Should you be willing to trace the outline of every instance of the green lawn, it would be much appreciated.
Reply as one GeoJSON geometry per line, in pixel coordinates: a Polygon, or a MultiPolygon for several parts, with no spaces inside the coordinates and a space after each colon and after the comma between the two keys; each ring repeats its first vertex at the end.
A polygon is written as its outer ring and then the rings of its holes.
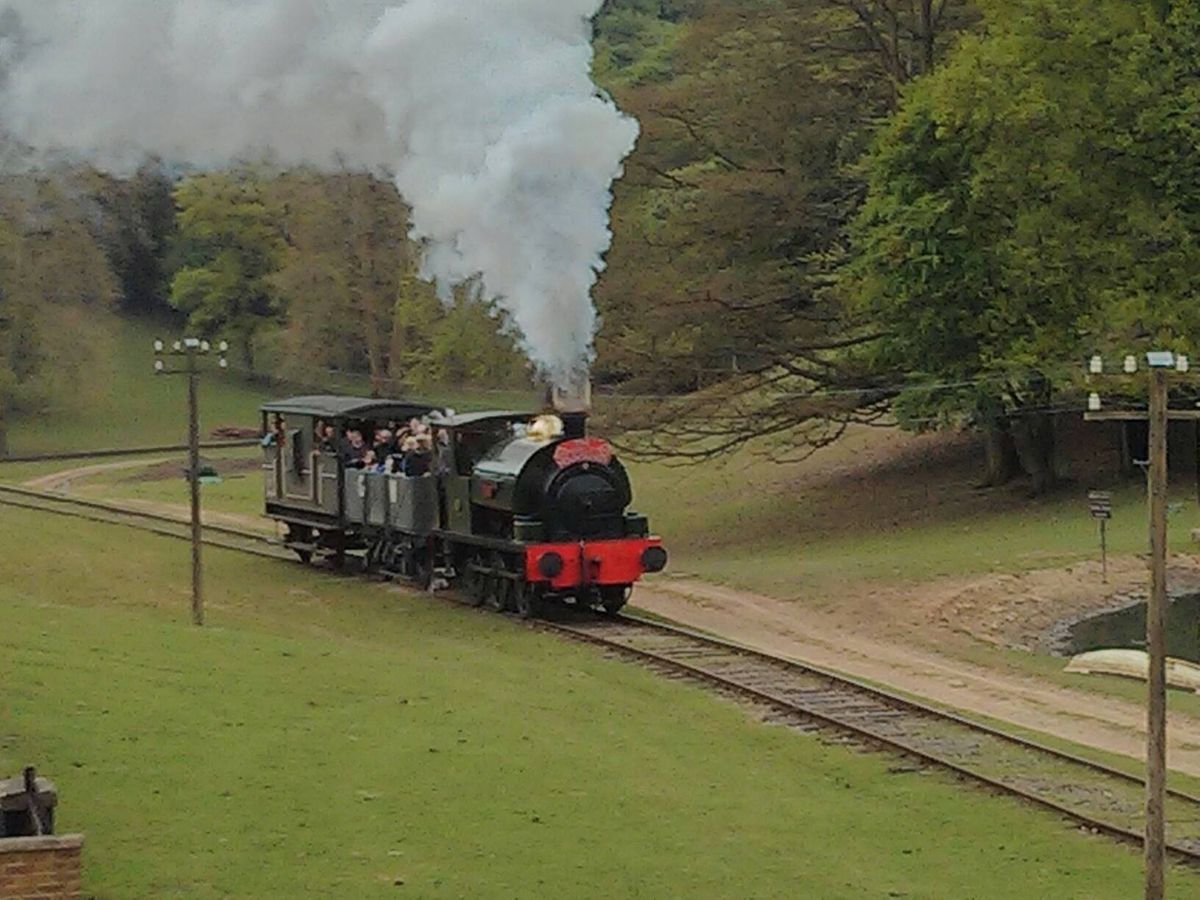
{"type": "MultiPolygon", "coordinates": [[[[140,321],[120,319],[111,337],[111,351],[102,356],[82,402],[66,397],[49,414],[19,419],[10,431],[10,451],[14,455],[142,446],[166,443],[187,443],[186,378],[154,375],[154,339],[169,336],[169,330],[140,321]]],[[[237,377],[219,372],[214,358],[210,370],[201,380],[201,418],[205,434],[219,426],[258,427],[257,411],[267,393],[237,377]]]]}
{"type": "MultiPolygon", "coordinates": [[[[187,465],[185,456],[179,456],[166,463],[148,463],[145,467],[108,470],[73,482],[72,491],[83,496],[106,500],[137,500],[186,506],[190,500],[189,487],[183,473],[187,465]]],[[[263,513],[264,493],[261,465],[262,451],[254,447],[241,450],[216,452],[203,454],[203,459],[214,467],[221,477],[221,484],[202,486],[202,502],[206,511],[259,517],[263,513]]]]}
{"type": "MultiPolygon", "coordinates": [[[[140,320],[117,318],[89,385],[81,386],[82,398],[66,397],[45,414],[22,418],[13,423],[10,434],[10,452],[15,455],[143,446],[187,442],[186,378],[153,375],[155,338],[171,338],[171,329],[140,320]]],[[[258,409],[264,401],[282,394],[309,392],[317,389],[330,393],[365,393],[370,389],[365,378],[339,378],[328,383],[290,388],[258,385],[239,375],[221,372],[212,358],[201,385],[201,418],[205,436],[219,426],[259,427],[258,409]]],[[[494,391],[447,388],[428,391],[423,400],[463,411],[532,408],[537,399],[533,391],[494,391]]]]}
{"type": "MultiPolygon", "coordinates": [[[[1128,897],[1138,892],[1140,856],[1015,803],[971,790],[938,775],[889,772],[889,757],[860,754],[748,720],[743,712],[702,692],[494,617],[369,583],[217,551],[208,552],[209,629],[188,627],[186,545],[125,530],[0,509],[0,675],[6,702],[0,735],[0,771],[33,761],[59,783],[61,826],[87,832],[86,887],[99,898],[156,897],[887,897],[1128,897]]],[[[1180,897],[1200,888],[1196,874],[1177,873],[1174,886],[1180,897]]]]}
{"type": "MultiPolygon", "coordinates": [[[[682,467],[656,463],[630,465],[638,504],[673,549],[672,568],[718,582],[817,605],[829,602],[848,582],[922,582],[950,576],[1049,568],[1100,556],[1097,524],[1087,514],[1086,490],[1074,488],[1047,498],[1031,499],[1018,491],[974,492],[961,476],[940,481],[936,471],[919,473],[920,482],[914,487],[909,473],[899,472],[893,480],[794,484],[794,472],[742,452],[721,463],[682,467]]],[[[1145,553],[1147,536],[1144,489],[1128,483],[1115,489],[1113,518],[1108,529],[1110,554],[1145,553]]],[[[1171,519],[1173,549],[1190,550],[1190,529],[1200,523],[1192,485],[1180,484],[1172,488],[1179,510],[1171,519]]]]}

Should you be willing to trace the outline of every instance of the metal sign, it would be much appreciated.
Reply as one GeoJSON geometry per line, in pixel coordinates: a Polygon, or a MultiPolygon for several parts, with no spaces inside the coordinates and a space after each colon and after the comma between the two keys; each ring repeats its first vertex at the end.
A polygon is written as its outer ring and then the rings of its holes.
{"type": "Polygon", "coordinates": [[[1093,491],[1088,493],[1089,512],[1094,519],[1104,520],[1108,520],[1112,518],[1112,494],[1109,492],[1093,491]]]}

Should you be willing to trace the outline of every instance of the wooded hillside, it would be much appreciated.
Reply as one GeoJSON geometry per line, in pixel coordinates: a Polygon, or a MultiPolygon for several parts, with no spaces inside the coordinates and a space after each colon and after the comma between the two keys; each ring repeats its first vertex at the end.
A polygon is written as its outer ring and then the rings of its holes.
{"type": "MultiPolygon", "coordinates": [[[[1054,483],[1052,414],[1079,406],[1078,370],[1090,353],[1143,349],[1155,341],[1189,352],[1197,332],[1200,202],[1200,0],[744,0],[610,0],[595,23],[596,80],[643,125],[640,143],[615,194],[613,246],[596,297],[602,317],[594,376],[604,389],[631,397],[616,410],[642,453],[704,458],[756,438],[779,458],[799,455],[835,439],[848,422],[897,420],[909,428],[971,427],[989,435],[989,476],[998,483],[1026,471],[1042,489],[1054,483]]],[[[455,384],[502,388],[528,383],[531,375],[505,322],[466,291],[440,299],[420,274],[420,250],[408,238],[408,211],[390,182],[358,173],[279,172],[252,164],[231,172],[189,176],[150,161],[137,177],[123,182],[85,171],[9,177],[0,186],[0,420],[46,407],[98,349],[70,341],[78,322],[102,336],[105,315],[163,316],[233,341],[246,368],[300,381],[331,371],[363,374],[380,394],[455,384]]]]}

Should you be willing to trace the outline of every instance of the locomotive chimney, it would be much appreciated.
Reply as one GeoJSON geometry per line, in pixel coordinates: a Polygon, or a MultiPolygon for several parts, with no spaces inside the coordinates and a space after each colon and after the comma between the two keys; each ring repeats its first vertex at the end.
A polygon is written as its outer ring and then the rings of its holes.
{"type": "Polygon", "coordinates": [[[555,385],[552,390],[552,402],[555,410],[564,423],[564,437],[569,440],[582,439],[587,435],[587,421],[591,407],[591,385],[586,373],[578,373],[567,382],[555,385]]]}

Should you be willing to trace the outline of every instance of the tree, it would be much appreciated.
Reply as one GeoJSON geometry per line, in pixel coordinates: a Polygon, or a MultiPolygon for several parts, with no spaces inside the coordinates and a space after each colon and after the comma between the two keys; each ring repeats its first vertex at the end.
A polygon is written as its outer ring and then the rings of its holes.
{"type": "Polygon", "coordinates": [[[181,264],[171,284],[171,304],[188,315],[189,326],[205,337],[226,336],[238,347],[249,370],[255,368],[255,340],[264,326],[279,320],[280,308],[269,284],[284,246],[279,224],[281,214],[267,202],[261,181],[247,172],[208,174],[187,179],[175,190],[179,230],[177,253],[181,264]]]}
{"type": "Polygon", "coordinates": [[[1087,354],[1118,340],[1171,322],[1184,296],[1178,276],[1195,285],[1194,233],[1178,227],[1180,197],[1195,198],[1196,183],[1167,185],[1168,161],[1154,127],[1145,128],[1151,97],[1173,92],[1165,61],[1151,67],[1140,61],[1153,29],[1146,8],[1111,0],[988,4],[986,30],[961,42],[940,70],[910,86],[901,107],[880,133],[867,163],[870,192],[856,224],[855,255],[842,288],[887,331],[873,348],[871,362],[880,373],[903,372],[912,386],[901,392],[895,407],[911,428],[952,422],[978,425],[989,435],[990,480],[1010,477],[1016,458],[1041,491],[1055,483],[1052,413],[1057,392],[1087,354]]]}
{"type": "MultiPolygon", "coordinates": [[[[614,245],[598,297],[605,322],[598,343],[598,377],[635,394],[668,394],[666,403],[626,404],[623,425],[647,427],[637,448],[646,454],[707,458],[758,437],[773,438],[771,449],[780,458],[804,453],[835,439],[849,421],[877,419],[890,395],[849,351],[874,339],[875,329],[830,293],[831,277],[845,256],[845,233],[865,190],[856,165],[878,120],[893,104],[896,82],[874,48],[862,16],[851,6],[829,0],[756,1],[742,4],[706,3],[677,38],[670,62],[673,78],[655,83],[613,84],[619,100],[643,121],[644,136],[617,191],[614,245]]],[[[963,23],[961,4],[950,3],[929,24],[939,50],[963,23]]]]}
{"type": "Polygon", "coordinates": [[[57,401],[60,413],[88,400],[104,381],[84,374],[94,370],[105,353],[105,321],[118,296],[117,283],[89,230],[91,212],[86,201],[68,184],[49,178],[11,177],[0,180],[0,203],[6,212],[0,223],[0,456],[8,453],[8,432],[12,418],[22,414],[48,414],[57,401]]]}
{"type": "Polygon", "coordinates": [[[169,297],[173,262],[172,253],[176,238],[174,182],[157,162],[146,163],[132,178],[119,179],[97,173],[90,173],[88,189],[98,209],[96,237],[121,285],[121,310],[137,315],[160,315],[170,310],[169,297]]]}

